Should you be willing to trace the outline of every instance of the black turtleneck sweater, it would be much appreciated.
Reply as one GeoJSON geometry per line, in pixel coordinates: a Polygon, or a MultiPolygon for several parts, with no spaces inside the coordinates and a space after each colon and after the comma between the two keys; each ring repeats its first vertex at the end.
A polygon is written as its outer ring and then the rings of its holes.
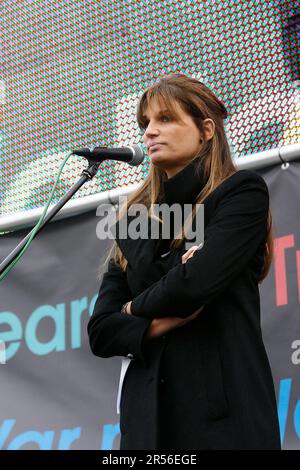
{"type": "Polygon", "coordinates": [[[169,204],[175,203],[184,204],[193,203],[204,186],[206,182],[203,172],[203,165],[200,157],[198,157],[185,166],[185,167],[173,176],[168,179],[163,183],[164,187],[165,202],[169,204]]]}
{"type": "MultiPolygon", "coordinates": [[[[183,215],[184,213],[184,204],[194,204],[198,195],[205,185],[206,181],[203,170],[203,166],[201,163],[200,157],[198,157],[185,166],[183,169],[167,180],[163,182],[163,197],[161,203],[166,203],[170,206],[173,204],[178,203],[181,207],[183,215]]],[[[175,237],[174,230],[173,219],[171,216],[170,239],[164,239],[160,238],[155,251],[156,256],[160,256],[169,251],[171,242],[175,237]]],[[[181,222],[185,222],[183,218],[181,222]]]]}

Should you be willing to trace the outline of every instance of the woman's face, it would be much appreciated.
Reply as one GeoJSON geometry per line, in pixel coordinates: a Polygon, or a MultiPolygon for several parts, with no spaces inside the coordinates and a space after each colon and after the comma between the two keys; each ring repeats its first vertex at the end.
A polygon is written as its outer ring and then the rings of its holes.
{"type": "Polygon", "coordinates": [[[169,179],[182,169],[198,154],[201,147],[201,134],[190,115],[186,114],[177,101],[175,103],[176,109],[182,122],[171,117],[170,113],[166,110],[162,109],[157,101],[152,100],[144,113],[145,117],[146,127],[145,132],[143,137],[145,145],[148,149],[148,155],[153,165],[165,170],[169,179]],[[156,143],[160,145],[150,146],[156,143]]]}

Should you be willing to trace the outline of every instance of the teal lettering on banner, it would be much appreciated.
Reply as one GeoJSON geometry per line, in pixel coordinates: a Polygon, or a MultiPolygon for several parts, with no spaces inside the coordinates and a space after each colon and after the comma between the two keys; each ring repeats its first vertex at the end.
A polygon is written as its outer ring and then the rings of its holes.
{"type": "Polygon", "coordinates": [[[59,304],[55,307],[48,305],[41,306],[34,311],[28,320],[25,331],[25,336],[27,345],[31,352],[37,355],[46,355],[53,351],[63,351],[66,349],[65,336],[66,338],[65,329],[66,320],[65,315],[65,304],[59,304]],[[45,343],[40,342],[37,337],[37,328],[40,322],[47,317],[52,318],[55,326],[55,332],[52,339],[45,343]]]}
{"type": "Polygon", "coordinates": [[[0,340],[4,342],[6,346],[6,361],[7,361],[16,354],[20,346],[20,342],[22,339],[23,330],[22,332],[22,324],[18,317],[14,313],[10,312],[2,312],[0,315],[0,327],[7,324],[9,328],[7,331],[0,331],[0,340]]]}
{"type": "MultiPolygon", "coordinates": [[[[81,348],[82,343],[82,320],[85,314],[88,319],[92,314],[98,294],[95,294],[89,304],[87,296],[80,299],[71,300],[68,313],[67,303],[60,303],[55,306],[51,305],[41,305],[34,310],[28,317],[24,314],[21,319],[15,312],[0,312],[0,342],[5,343],[5,359],[7,363],[18,351],[22,341],[24,339],[30,352],[37,355],[41,356],[56,352],[65,351],[68,346],[73,349],[81,348]],[[52,337],[48,342],[43,342],[38,339],[37,331],[44,319],[50,319],[54,325],[54,332],[52,337]],[[70,343],[69,346],[66,339],[69,333],[70,343]],[[27,322],[24,327],[21,321],[25,322],[27,318],[27,322]],[[66,331],[68,327],[71,331],[66,331]]],[[[84,330],[83,334],[86,338],[87,332],[84,330]]]]}

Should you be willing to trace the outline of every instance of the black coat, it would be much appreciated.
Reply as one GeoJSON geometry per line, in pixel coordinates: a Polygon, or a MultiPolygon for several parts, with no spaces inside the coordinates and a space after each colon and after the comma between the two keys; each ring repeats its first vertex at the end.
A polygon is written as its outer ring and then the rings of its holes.
{"type": "MultiPolygon", "coordinates": [[[[150,239],[116,239],[128,261],[128,266],[125,273],[111,260],[103,277],[95,307],[88,328],[91,350],[96,355],[102,357],[134,355],[123,382],[120,419],[121,439],[120,449],[280,449],[280,439],[275,391],[270,367],[263,341],[260,324],[260,301],[258,283],[263,261],[269,203],[268,189],[262,177],[250,170],[240,170],[223,182],[204,200],[204,244],[185,265],[181,263],[181,256],[187,250],[184,246],[161,258],[161,253],[167,251],[169,242],[150,239]],[[144,335],[153,318],[169,316],[186,317],[202,305],[203,309],[196,319],[156,339],[145,339],[144,335]],[[121,314],[120,309],[124,302],[132,300],[132,315],[121,314]]],[[[193,162],[164,183],[166,203],[192,203],[204,184],[203,174],[196,176],[193,162]]]]}

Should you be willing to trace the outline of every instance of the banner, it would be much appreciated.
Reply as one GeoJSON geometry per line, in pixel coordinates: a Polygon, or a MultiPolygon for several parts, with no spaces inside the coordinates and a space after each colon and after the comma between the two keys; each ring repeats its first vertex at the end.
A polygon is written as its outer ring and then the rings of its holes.
{"type": "MultiPolygon", "coordinates": [[[[5,345],[5,352],[0,350],[1,397],[0,418],[0,449],[61,449],[119,449],[119,417],[116,406],[121,361],[120,357],[104,359],[96,357],[90,351],[86,328],[98,293],[107,253],[114,241],[97,239],[96,228],[100,220],[95,211],[50,223],[36,238],[20,261],[0,284],[0,344],[5,345]]],[[[263,336],[271,367],[276,391],[282,444],[282,449],[300,449],[300,307],[300,215],[299,210],[300,188],[300,163],[292,162],[286,170],[279,165],[259,170],[269,187],[275,239],[275,254],[269,275],[260,286],[261,300],[261,321],[263,336]]],[[[3,235],[0,239],[0,256],[3,260],[30,229],[3,235]]]]}

